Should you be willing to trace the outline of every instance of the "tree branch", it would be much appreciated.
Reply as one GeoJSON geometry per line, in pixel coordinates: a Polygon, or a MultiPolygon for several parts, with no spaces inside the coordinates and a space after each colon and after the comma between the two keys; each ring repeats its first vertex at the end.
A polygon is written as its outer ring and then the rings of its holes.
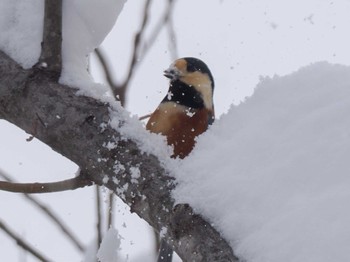
{"type": "Polygon", "coordinates": [[[174,0],[168,0],[169,5],[168,6],[168,15],[165,19],[168,31],[168,36],[170,48],[169,47],[171,55],[172,59],[173,60],[174,60],[178,58],[177,43],[176,39],[176,35],[173,22],[172,17],[173,4],[174,0]]]}
{"type": "Polygon", "coordinates": [[[139,117],[140,122],[141,121],[146,119],[150,117],[151,115],[152,114],[149,114],[139,117]]]}
{"type": "Polygon", "coordinates": [[[11,230],[0,220],[0,229],[1,229],[8,235],[13,239],[16,241],[17,245],[21,247],[35,257],[41,261],[45,261],[43,262],[50,261],[49,259],[48,259],[43,255],[39,253],[40,252],[36,250],[24,241],[23,242],[22,237],[18,236],[11,230]]]}
{"type": "Polygon", "coordinates": [[[102,241],[102,217],[101,215],[102,211],[101,198],[100,194],[101,194],[99,185],[95,187],[96,205],[96,215],[97,215],[96,219],[97,219],[96,223],[97,241],[96,250],[98,250],[102,241]]]}
{"type": "MultiPolygon", "coordinates": [[[[96,48],[94,52],[96,55],[102,67],[104,74],[106,80],[108,84],[111,88],[112,90],[116,90],[118,87],[118,86],[114,81],[111,76],[115,73],[113,72],[112,74],[111,67],[110,65],[109,65],[105,55],[101,47],[97,48],[96,48]]],[[[115,97],[119,100],[119,91],[117,92],[115,91],[114,93],[115,97]]],[[[125,101],[121,101],[121,104],[124,105],[125,101]]]]}
{"type": "Polygon", "coordinates": [[[146,3],[144,9],[144,13],[142,22],[141,26],[134,39],[134,47],[131,61],[129,67],[128,74],[123,84],[121,85],[122,87],[128,83],[133,75],[136,63],[139,57],[139,52],[141,41],[142,38],[147,24],[149,19],[149,11],[151,3],[152,0],[146,0],[146,3]]]}
{"type": "Polygon", "coordinates": [[[114,226],[114,193],[111,191],[109,191],[108,194],[108,200],[107,215],[107,230],[114,226]]]}
{"type": "Polygon", "coordinates": [[[163,14],[148,38],[148,40],[142,40],[149,18],[149,11],[151,4],[152,0],[147,0],[143,10],[143,15],[142,22],[140,28],[136,34],[134,39],[134,43],[132,53],[132,57],[128,68],[127,75],[123,82],[119,84],[114,81],[112,77],[113,74],[109,65],[106,57],[101,48],[94,49],[96,56],[102,67],[106,81],[111,89],[114,96],[121,102],[122,106],[125,106],[126,100],[126,93],[131,79],[135,72],[137,67],[144,58],[158,37],[161,30],[166,24],[168,28],[170,45],[170,50],[173,60],[177,57],[175,33],[173,29],[171,17],[172,12],[174,5],[175,0],[168,0],[168,4],[163,14]]]}
{"type": "Polygon", "coordinates": [[[134,40],[134,46],[132,56],[129,67],[128,68],[127,75],[125,79],[120,85],[116,86],[112,86],[112,91],[115,97],[119,97],[120,100],[122,105],[125,105],[126,97],[126,90],[129,83],[135,71],[137,62],[139,58],[139,54],[141,42],[145,29],[149,19],[149,10],[152,0],[146,0],[146,5],[145,3],[143,18],[140,29],[139,30],[136,34],[134,40]]]}
{"type": "Polygon", "coordinates": [[[45,0],[44,26],[43,35],[42,48],[40,57],[38,62],[36,66],[50,73],[51,71],[57,82],[59,78],[61,73],[62,67],[61,44],[62,46],[62,0],[45,0]]]}
{"type": "MultiPolygon", "coordinates": [[[[174,208],[174,200],[171,196],[171,192],[175,185],[174,179],[170,176],[155,156],[147,154],[140,150],[137,142],[126,138],[111,125],[112,119],[120,127],[126,124],[124,119],[117,120],[114,116],[123,115],[122,109],[97,100],[90,97],[77,96],[75,89],[57,83],[57,74],[48,74],[46,70],[31,69],[26,71],[0,50],[0,117],[14,124],[29,133],[35,132],[35,137],[48,145],[54,150],[71,160],[84,170],[87,175],[86,179],[110,189],[130,206],[131,211],[136,213],[158,231],[166,229],[167,233],[164,237],[184,261],[237,261],[229,245],[212,226],[200,216],[194,213],[188,205],[178,205],[174,208]],[[136,166],[142,175],[136,179],[131,175],[136,166]],[[33,132],[33,125],[39,119],[42,124],[37,126],[33,132]],[[104,145],[111,144],[118,144],[112,149],[104,145]],[[115,169],[116,165],[124,168],[115,169]]],[[[148,18],[149,0],[146,5],[144,18],[140,32],[135,38],[133,51],[138,52],[140,39],[148,18]]],[[[134,54],[127,81],[131,78],[136,60],[134,54]]]]}
{"type": "Polygon", "coordinates": [[[136,68],[136,65],[139,60],[140,54],[139,55],[140,50],[141,42],[149,17],[149,11],[150,5],[152,0],[147,0],[144,9],[143,17],[140,29],[138,31],[135,36],[134,41],[132,56],[129,67],[128,68],[127,75],[123,82],[120,84],[115,83],[112,78],[112,73],[109,66],[106,58],[103,52],[100,48],[95,49],[95,53],[102,67],[107,82],[110,87],[114,97],[119,100],[122,106],[125,106],[126,100],[126,92],[130,81],[133,75],[136,68]]]}
{"type": "Polygon", "coordinates": [[[72,190],[83,187],[92,185],[93,183],[92,181],[79,176],[77,177],[57,182],[43,183],[17,183],[4,181],[0,181],[0,190],[12,192],[17,193],[24,193],[28,194],[35,193],[48,193],[72,190]]]}
{"type": "MultiPolygon", "coordinates": [[[[173,8],[174,10],[174,5],[175,1],[173,0],[168,0],[168,4],[162,17],[161,17],[153,30],[147,40],[143,41],[145,42],[140,52],[140,59],[143,59],[146,55],[147,53],[153,45],[158,36],[165,25],[168,25],[169,33],[169,38],[174,37],[175,40],[175,34],[171,31],[172,27],[171,19],[173,8]]],[[[172,46],[173,50],[171,49],[172,53],[177,57],[177,52],[175,48],[177,43],[173,42],[175,43],[172,46]]]]}
{"type": "MultiPolygon", "coordinates": [[[[162,228],[168,228],[167,240],[184,261],[236,261],[231,248],[215,229],[201,217],[191,212],[178,212],[184,209],[174,209],[174,201],[170,194],[175,185],[174,180],[166,172],[155,156],[147,154],[140,150],[137,143],[133,140],[127,139],[110,125],[110,113],[119,115],[118,109],[110,107],[110,105],[89,97],[76,96],[73,88],[58,84],[47,75],[40,71],[24,70],[4,53],[0,51],[0,108],[0,117],[31,133],[33,123],[39,115],[45,125],[38,125],[36,132],[36,137],[56,151],[74,162],[86,171],[90,180],[97,184],[106,186],[120,197],[131,207],[131,211],[136,213],[145,220],[159,232],[162,228]],[[137,166],[142,176],[136,180],[130,175],[137,166]],[[113,149],[103,146],[111,142],[118,145],[113,149]],[[123,169],[115,170],[116,165],[123,165],[123,169]],[[184,225],[181,221],[188,221],[184,225]]],[[[120,119],[119,126],[124,125],[124,120],[120,119]]]]}

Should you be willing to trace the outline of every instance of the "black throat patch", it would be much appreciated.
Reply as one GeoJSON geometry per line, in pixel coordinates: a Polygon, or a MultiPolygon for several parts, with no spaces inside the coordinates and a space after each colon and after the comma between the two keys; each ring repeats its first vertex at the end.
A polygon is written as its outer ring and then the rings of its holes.
{"type": "Polygon", "coordinates": [[[192,86],[190,86],[178,80],[174,80],[170,82],[170,86],[167,94],[162,101],[163,102],[167,102],[171,101],[184,106],[196,109],[204,108],[204,102],[200,93],[192,86]]]}

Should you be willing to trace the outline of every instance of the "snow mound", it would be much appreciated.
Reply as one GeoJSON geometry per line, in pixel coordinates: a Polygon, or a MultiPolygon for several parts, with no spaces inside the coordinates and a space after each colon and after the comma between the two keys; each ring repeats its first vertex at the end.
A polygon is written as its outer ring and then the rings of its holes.
{"type": "Polygon", "coordinates": [[[190,156],[183,161],[181,167],[174,170],[179,183],[174,195],[178,202],[189,203],[212,222],[231,244],[237,255],[244,261],[257,262],[350,261],[349,245],[350,241],[350,160],[350,67],[329,64],[325,62],[320,62],[301,69],[297,72],[287,76],[262,79],[252,96],[238,106],[234,106],[203,135],[198,140],[197,146],[190,156]]]}

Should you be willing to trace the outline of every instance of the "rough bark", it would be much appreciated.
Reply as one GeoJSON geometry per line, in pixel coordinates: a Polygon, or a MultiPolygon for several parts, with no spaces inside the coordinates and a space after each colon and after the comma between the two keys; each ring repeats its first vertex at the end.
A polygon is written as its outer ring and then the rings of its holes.
{"type": "Polygon", "coordinates": [[[184,261],[237,261],[229,245],[211,225],[198,215],[193,213],[191,207],[185,204],[174,206],[174,201],[171,196],[171,191],[176,185],[174,181],[161,166],[158,160],[155,156],[143,153],[135,142],[129,139],[125,141],[120,133],[109,125],[110,116],[109,111],[113,109],[107,104],[89,97],[75,95],[76,90],[70,87],[58,84],[55,80],[56,76],[37,68],[28,70],[23,69],[15,62],[0,50],[0,118],[9,121],[37,138],[59,153],[76,163],[94,183],[105,186],[114,192],[131,207],[131,211],[136,213],[158,231],[167,227],[166,239],[184,261]],[[131,176],[130,168],[139,167],[142,176],[136,181],[131,176]],[[117,147],[111,150],[103,146],[109,142],[117,142],[117,147]],[[116,163],[123,165],[125,170],[115,170],[116,163]]]}

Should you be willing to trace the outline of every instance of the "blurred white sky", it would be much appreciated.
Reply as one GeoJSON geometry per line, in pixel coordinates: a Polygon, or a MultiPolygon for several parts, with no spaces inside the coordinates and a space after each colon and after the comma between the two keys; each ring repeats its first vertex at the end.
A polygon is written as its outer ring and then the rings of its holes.
{"type": "MultiPolygon", "coordinates": [[[[195,56],[206,62],[213,73],[216,84],[215,91],[215,104],[217,117],[227,111],[232,103],[237,103],[252,93],[261,76],[285,75],[313,62],[324,60],[334,63],[350,65],[350,39],[349,35],[350,15],[350,0],[297,0],[291,1],[269,0],[214,0],[210,1],[196,0],[177,0],[174,20],[179,56],[195,56]]],[[[10,173],[19,181],[52,181],[70,177],[76,170],[76,166],[36,141],[26,142],[27,135],[0,120],[0,167],[10,173]]],[[[160,37],[142,62],[132,82],[128,100],[128,109],[134,114],[144,115],[153,111],[167,91],[168,81],[162,74],[171,62],[167,34],[163,31],[160,37]]],[[[47,240],[59,234],[47,225],[18,195],[0,192],[0,218],[5,220],[35,246],[40,249],[46,250],[46,254],[54,257],[63,252],[73,260],[78,261],[79,256],[66,245],[60,243],[60,249],[47,240]]],[[[42,200],[56,207],[56,212],[69,221],[77,234],[81,235],[86,243],[90,243],[95,224],[93,193],[89,188],[73,192],[39,196],[42,200]]],[[[103,44],[116,73],[116,78],[121,80],[129,61],[133,35],[140,23],[139,16],[145,1],[129,0],[126,5],[116,25],[103,44]]],[[[149,230],[130,222],[129,215],[120,217],[120,224],[126,223],[127,228],[134,228],[133,233],[128,234],[126,230],[122,229],[124,254],[136,255],[135,250],[141,250],[151,246],[147,238],[139,239],[149,230]]],[[[6,261],[18,261],[18,251],[13,243],[0,232],[0,250],[6,261]]],[[[164,0],[155,0],[152,9],[152,24],[157,20],[156,16],[164,6],[164,0]]],[[[92,69],[97,71],[93,64],[92,69]]]]}
{"type": "MultiPolygon", "coordinates": [[[[270,0],[224,1],[178,0],[174,16],[174,20],[179,56],[197,56],[207,63],[213,74],[216,83],[215,94],[215,104],[217,116],[227,111],[232,103],[238,103],[246,96],[251,94],[260,76],[284,75],[294,71],[300,67],[318,61],[326,60],[333,63],[350,64],[350,37],[348,36],[350,4],[350,0],[302,0],[290,1],[270,0]]],[[[167,35],[165,30],[141,64],[140,70],[134,79],[129,93],[128,108],[132,113],[141,114],[151,113],[167,91],[168,81],[161,75],[171,62],[167,35]]],[[[140,23],[137,14],[141,12],[143,5],[137,0],[127,2],[116,26],[103,43],[103,47],[108,52],[110,61],[116,68],[116,75],[119,79],[130,55],[130,50],[133,33],[130,29],[138,28],[140,23]]],[[[155,0],[152,9],[155,14],[164,7],[164,0],[155,0]]]]}

